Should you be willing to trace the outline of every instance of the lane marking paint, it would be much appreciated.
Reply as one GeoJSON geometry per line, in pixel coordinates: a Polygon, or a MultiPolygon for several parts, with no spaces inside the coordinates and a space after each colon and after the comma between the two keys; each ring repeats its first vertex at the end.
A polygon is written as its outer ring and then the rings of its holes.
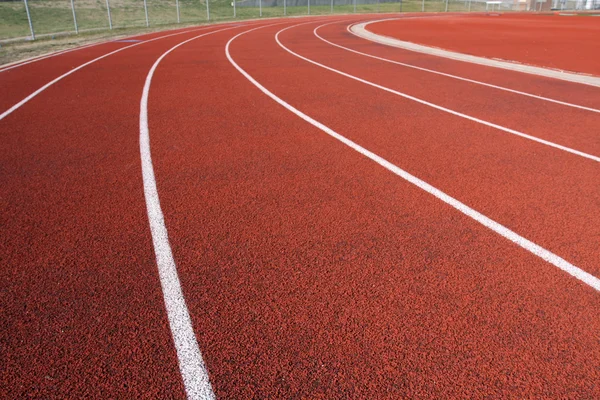
{"type": "Polygon", "coordinates": [[[283,29],[277,32],[275,39],[280,47],[289,53],[307,62],[346,77],[399,96],[439,110],[487,126],[549,146],[576,155],[598,162],[600,162],[600,157],[596,156],[577,150],[546,140],[533,136],[496,124],[449,109],[421,99],[389,88],[324,65],[294,52],[281,43],[279,39],[279,34],[298,25],[294,25],[283,29]]]}
{"type": "Polygon", "coordinates": [[[393,173],[411,183],[498,234],[546,261],[600,292],[600,279],[572,264],[555,254],[523,237],[506,227],[482,214],[424,181],[414,176],[388,161],[329,128],[323,124],[300,111],[271,92],[258,82],[235,62],[230,53],[230,45],[238,37],[262,27],[258,27],[238,34],[228,41],[225,48],[226,55],[231,64],[247,79],[262,92],[276,102],[302,119],[393,173]]]}
{"type": "Polygon", "coordinates": [[[151,157],[149,129],[148,124],[148,98],[153,75],[161,61],[170,53],[179,47],[193,40],[236,27],[230,27],[202,34],[182,42],[173,47],[161,55],[152,66],[146,78],[140,104],[140,151],[144,191],[148,217],[162,290],[171,331],[179,362],[180,371],[188,399],[212,400],[216,398],[211,386],[207,369],[204,363],[197,341],[187,306],[184,297],[171,248],[169,243],[168,234],[160,204],[157,186],[151,157]]]}
{"type": "MultiPolygon", "coordinates": [[[[409,64],[389,59],[358,51],[332,42],[324,38],[317,33],[319,29],[325,26],[333,24],[332,22],[318,26],[318,27],[313,30],[313,34],[318,38],[324,42],[347,51],[382,61],[421,71],[451,78],[488,87],[525,96],[562,105],[580,109],[597,113],[600,113],[600,109],[593,108],[579,105],[541,96],[504,87],[483,82],[454,75],[409,64]]],[[[352,24],[347,26],[347,30],[352,33],[350,29],[352,24]]]]}
{"type": "Polygon", "coordinates": [[[376,20],[354,25],[351,29],[351,33],[357,36],[367,40],[407,50],[455,60],[465,62],[514,71],[556,79],[574,83],[582,84],[596,87],[600,87],[600,77],[563,71],[517,63],[492,59],[455,52],[403,41],[385,36],[377,35],[365,29],[367,25],[374,23],[391,20],[398,20],[398,18],[392,18],[384,20],[376,20]]]}
{"type": "Polygon", "coordinates": [[[151,42],[173,36],[189,33],[210,29],[211,26],[196,29],[173,33],[144,41],[120,48],[89,61],[73,69],[49,82],[1,114],[0,115],[0,121],[51,86],[70,75],[85,67],[109,56],[136,46],[142,45],[151,42]]]}

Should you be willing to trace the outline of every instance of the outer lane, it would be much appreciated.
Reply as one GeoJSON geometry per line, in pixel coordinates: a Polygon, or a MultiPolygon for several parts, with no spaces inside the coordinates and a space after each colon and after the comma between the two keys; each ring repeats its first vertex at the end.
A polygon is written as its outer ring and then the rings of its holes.
{"type": "MultiPolygon", "coordinates": [[[[120,49],[126,52],[130,50],[125,48],[130,47],[134,49],[139,46],[149,46],[157,40],[163,40],[169,37],[182,37],[187,32],[195,31],[210,30],[212,26],[202,26],[175,30],[164,32],[157,32],[120,39],[85,47],[60,54],[4,71],[0,70],[0,86],[2,90],[2,96],[0,100],[0,113],[5,111],[47,83],[77,67],[95,59],[120,49]],[[135,40],[140,42],[130,42],[125,40],[135,40]]],[[[226,26],[232,23],[215,25],[218,26],[226,26]]],[[[120,53],[127,57],[127,53],[120,53]]],[[[113,58],[117,54],[108,56],[113,58]]]]}
{"type": "Polygon", "coordinates": [[[199,33],[195,32],[171,37],[98,61],[42,93],[0,123],[3,145],[0,151],[2,228],[0,253],[2,257],[1,281],[4,328],[0,334],[3,355],[0,397],[73,398],[97,397],[108,398],[183,398],[184,394],[164,307],[149,231],[141,179],[138,140],[139,103],[145,76],[157,57],[174,45],[199,33]]]}

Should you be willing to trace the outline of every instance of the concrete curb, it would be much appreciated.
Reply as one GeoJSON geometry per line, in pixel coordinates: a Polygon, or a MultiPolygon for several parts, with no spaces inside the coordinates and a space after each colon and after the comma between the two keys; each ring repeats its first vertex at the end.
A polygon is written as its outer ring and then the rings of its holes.
{"type": "Polygon", "coordinates": [[[447,58],[459,61],[515,71],[530,74],[572,82],[591,86],[600,87],[600,77],[557,70],[521,64],[514,62],[504,61],[469,55],[417,44],[375,34],[367,30],[366,26],[372,23],[383,21],[384,20],[377,20],[353,25],[350,29],[352,33],[359,37],[378,43],[420,53],[447,58]]]}

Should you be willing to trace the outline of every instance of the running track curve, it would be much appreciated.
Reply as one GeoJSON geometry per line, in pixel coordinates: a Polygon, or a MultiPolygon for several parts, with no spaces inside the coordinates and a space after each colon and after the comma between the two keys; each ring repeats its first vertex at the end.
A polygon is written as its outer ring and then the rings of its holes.
{"type": "MultiPolygon", "coordinates": [[[[512,130],[596,157],[600,156],[599,113],[396,64],[389,60],[599,110],[598,88],[461,63],[374,44],[348,33],[347,25],[378,17],[363,15],[261,21],[220,25],[145,36],[140,44],[95,61],[57,81],[0,120],[1,237],[2,371],[0,397],[83,398],[244,398],[398,398],[533,397],[596,398],[600,396],[599,293],[593,279],[600,276],[599,162],[506,131],[512,130]],[[592,277],[579,279],[490,228],[469,213],[428,192],[394,171],[401,170],[592,277]],[[191,383],[184,372],[194,358],[176,344],[186,326],[174,324],[170,301],[184,306],[209,383],[191,383]],[[170,300],[161,265],[165,242],[174,263],[182,295],[170,300]],[[148,134],[151,157],[140,163],[140,133],[144,158],[144,131],[148,134]],[[169,233],[160,238],[160,225],[169,233]]],[[[2,112],[70,70],[132,43],[105,43],[1,71],[2,112]]]]}

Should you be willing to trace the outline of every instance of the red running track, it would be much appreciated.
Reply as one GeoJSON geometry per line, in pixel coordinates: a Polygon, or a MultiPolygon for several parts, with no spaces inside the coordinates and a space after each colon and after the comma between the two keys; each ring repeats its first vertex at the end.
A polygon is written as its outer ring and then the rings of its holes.
{"type": "Polygon", "coordinates": [[[416,43],[483,57],[494,58],[559,69],[596,75],[600,75],[600,45],[597,39],[600,34],[600,24],[597,17],[571,17],[555,15],[509,14],[471,15],[417,19],[396,20],[377,22],[368,26],[368,30],[374,33],[416,43]]]}
{"type": "MultiPolygon", "coordinates": [[[[274,102],[234,68],[224,52],[232,37],[253,27],[239,26],[193,40],[171,51],[158,65],[151,84],[148,108],[149,131],[158,193],[181,286],[214,393],[219,398],[296,398],[503,397],[596,398],[600,396],[599,292],[487,228],[348,147],[274,102]]],[[[0,397],[183,398],[185,391],[165,307],[146,210],[139,149],[139,110],[144,79],[157,59],[174,46],[203,32],[191,32],[126,49],[81,69],[52,86],[0,121],[2,230],[0,243],[3,327],[0,337],[3,352],[0,397]]],[[[600,201],[598,162],[453,115],[348,78],[296,57],[281,46],[344,73],[596,156],[600,155],[600,144],[594,132],[599,114],[375,60],[325,43],[313,34],[315,27],[323,38],[352,49],[416,65],[432,67],[519,90],[597,108],[598,89],[479,66],[466,69],[463,64],[373,44],[347,33],[346,25],[375,16],[266,21],[230,43],[230,57],[265,88],[300,111],[591,274],[599,277],[600,201]]],[[[74,52],[33,63],[59,71],[86,60],[74,52]]],[[[18,67],[0,74],[3,87],[28,78],[18,67]]]]}

